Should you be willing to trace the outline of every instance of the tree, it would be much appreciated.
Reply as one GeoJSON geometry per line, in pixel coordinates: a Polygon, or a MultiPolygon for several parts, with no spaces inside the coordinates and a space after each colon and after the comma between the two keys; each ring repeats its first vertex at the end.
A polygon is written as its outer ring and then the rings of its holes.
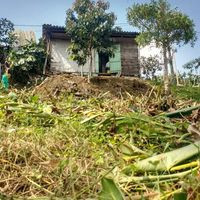
{"type": "Polygon", "coordinates": [[[14,24],[9,20],[5,18],[0,18],[0,62],[4,63],[5,61],[5,59],[9,51],[11,46],[12,46],[15,41],[15,38],[13,33],[14,29],[14,24]]]}
{"type": "Polygon", "coordinates": [[[42,74],[42,71],[46,56],[46,53],[43,42],[41,41],[38,43],[31,41],[29,41],[26,45],[22,46],[20,46],[16,49],[12,49],[9,54],[7,59],[11,69],[11,78],[16,82],[24,83],[25,85],[29,80],[30,82],[30,75],[33,74],[42,74]]]}
{"type": "Polygon", "coordinates": [[[116,18],[113,12],[109,12],[111,13],[106,12],[109,8],[109,3],[99,0],[95,3],[94,1],[88,0],[76,0],[74,4],[72,9],[67,10],[66,25],[67,34],[71,37],[71,44],[68,50],[70,54],[72,59],[80,65],[84,66],[89,58],[90,60],[90,64],[88,77],[90,78],[92,73],[92,67],[93,57],[92,53],[94,49],[95,50],[100,53],[105,53],[112,57],[113,53],[112,42],[110,36],[114,26],[116,18]]]}
{"type": "Polygon", "coordinates": [[[186,15],[182,13],[176,8],[172,9],[169,3],[165,0],[151,0],[150,3],[137,4],[139,3],[134,4],[132,7],[128,8],[128,20],[131,25],[138,28],[141,32],[137,39],[138,43],[143,46],[148,45],[153,41],[156,43],[157,47],[161,47],[163,51],[164,69],[163,67],[164,75],[164,82],[165,94],[169,94],[169,85],[168,69],[169,59],[172,64],[172,57],[170,54],[173,45],[179,45],[186,44],[190,42],[193,46],[196,39],[196,33],[194,27],[195,27],[193,21],[186,15]]]}
{"type": "Polygon", "coordinates": [[[9,20],[5,18],[1,18],[0,21],[0,45],[3,46],[7,46],[11,45],[13,41],[12,38],[13,40],[12,34],[14,30],[14,24],[9,20]]]}
{"type": "Polygon", "coordinates": [[[199,85],[200,81],[200,77],[199,73],[200,65],[200,57],[195,59],[194,59],[190,61],[183,65],[183,68],[189,70],[189,72],[187,74],[190,84],[191,82],[194,86],[197,82],[199,85]]]}
{"type": "Polygon", "coordinates": [[[155,74],[156,72],[161,70],[162,68],[161,69],[161,64],[157,56],[153,56],[147,57],[148,58],[142,56],[140,59],[140,68],[142,69],[142,73],[144,74],[147,79],[155,78],[155,74]]]}
{"type": "Polygon", "coordinates": [[[195,70],[198,70],[200,67],[200,57],[198,58],[197,58],[193,60],[190,61],[184,65],[183,64],[183,68],[188,69],[192,72],[195,70]]]}

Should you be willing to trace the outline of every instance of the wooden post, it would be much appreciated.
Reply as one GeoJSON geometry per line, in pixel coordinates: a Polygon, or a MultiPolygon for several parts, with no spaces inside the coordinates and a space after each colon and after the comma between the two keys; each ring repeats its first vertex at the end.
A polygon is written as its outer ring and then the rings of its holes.
{"type": "Polygon", "coordinates": [[[47,48],[46,52],[47,54],[45,60],[45,62],[43,68],[43,75],[47,74],[46,73],[46,68],[49,54],[50,48],[50,43],[48,39],[47,44],[47,48]]]}

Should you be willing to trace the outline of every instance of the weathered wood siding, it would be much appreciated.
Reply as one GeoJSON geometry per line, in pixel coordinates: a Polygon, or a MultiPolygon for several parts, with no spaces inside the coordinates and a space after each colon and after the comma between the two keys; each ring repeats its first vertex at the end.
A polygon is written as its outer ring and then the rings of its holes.
{"type": "Polygon", "coordinates": [[[139,59],[139,53],[138,46],[134,39],[135,38],[126,38],[122,37],[120,38],[116,37],[118,38],[113,38],[114,42],[120,44],[121,54],[121,65],[122,69],[121,74],[125,76],[140,76],[139,59]]]}

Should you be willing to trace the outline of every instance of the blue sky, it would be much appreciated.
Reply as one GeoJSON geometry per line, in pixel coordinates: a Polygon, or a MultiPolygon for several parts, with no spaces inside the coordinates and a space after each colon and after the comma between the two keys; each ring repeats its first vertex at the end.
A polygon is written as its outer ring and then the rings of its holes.
{"type": "MultiPolygon", "coordinates": [[[[19,25],[40,25],[45,24],[64,25],[65,21],[65,13],[67,9],[71,7],[73,0],[0,0],[0,18],[5,17],[11,20],[14,24],[19,25]]],[[[196,30],[198,31],[198,36],[199,38],[194,48],[193,48],[188,45],[180,48],[176,56],[177,64],[179,71],[183,64],[192,59],[200,56],[200,14],[199,10],[200,6],[200,0],[169,0],[169,1],[173,7],[178,7],[182,11],[188,15],[193,19],[196,26],[196,30]]],[[[144,2],[148,2],[150,0],[110,0],[110,10],[114,11],[118,18],[117,25],[119,25],[125,30],[130,31],[134,31],[135,29],[127,24],[126,15],[126,9],[134,3],[136,2],[140,3],[144,2]]],[[[36,32],[37,36],[41,35],[41,26],[35,27],[19,27],[17,28],[33,30],[36,32]]]]}

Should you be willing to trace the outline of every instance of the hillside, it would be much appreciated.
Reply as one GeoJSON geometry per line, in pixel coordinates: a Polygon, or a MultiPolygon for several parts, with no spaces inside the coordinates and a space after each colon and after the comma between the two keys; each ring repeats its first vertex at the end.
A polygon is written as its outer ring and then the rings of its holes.
{"type": "Polygon", "coordinates": [[[18,198],[45,199],[97,199],[103,195],[108,199],[112,192],[119,195],[119,189],[127,199],[165,199],[169,199],[181,192],[188,195],[189,199],[199,199],[199,164],[195,146],[191,148],[193,156],[185,158],[182,150],[177,156],[175,152],[171,153],[168,162],[169,168],[159,167],[159,160],[152,165],[158,166],[158,170],[152,170],[151,162],[146,165],[142,164],[143,170],[139,165],[135,168],[134,164],[156,155],[182,148],[199,140],[198,134],[188,130],[189,125],[195,123],[198,127],[199,114],[198,110],[192,112],[188,111],[174,114],[169,117],[165,116],[166,112],[170,112],[180,109],[190,108],[198,104],[193,101],[185,101],[172,97],[166,99],[160,95],[160,89],[155,86],[151,86],[141,81],[131,80],[123,78],[94,78],[89,85],[85,78],[78,77],[55,76],[47,79],[33,90],[14,90],[8,94],[2,92],[0,99],[0,152],[0,187],[1,199],[18,198]],[[172,161],[178,157],[178,161],[172,161]],[[108,91],[110,95],[106,96],[108,91]]]}

